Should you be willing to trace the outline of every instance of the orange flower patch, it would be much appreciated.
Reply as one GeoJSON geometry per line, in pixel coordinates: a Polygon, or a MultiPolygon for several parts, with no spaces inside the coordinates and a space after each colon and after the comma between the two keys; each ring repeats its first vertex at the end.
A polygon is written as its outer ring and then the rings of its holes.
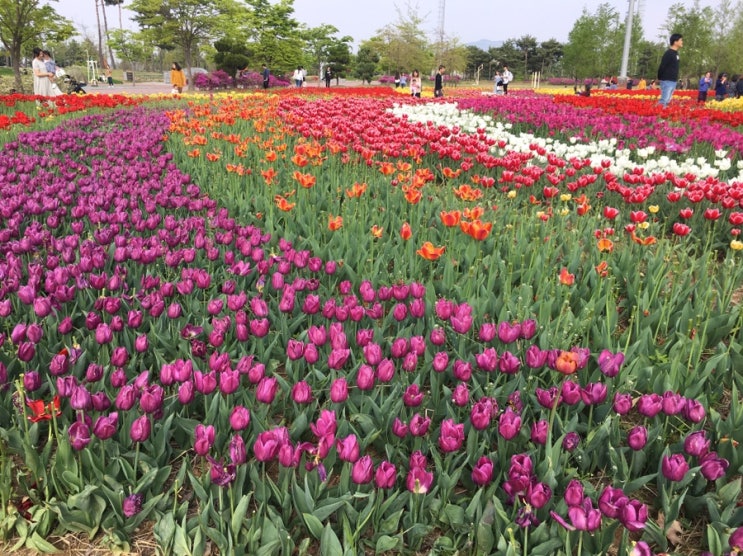
{"type": "Polygon", "coordinates": [[[481,241],[487,238],[492,229],[492,222],[484,223],[480,219],[469,222],[464,221],[459,224],[462,231],[476,240],[481,241]]]}
{"type": "Polygon", "coordinates": [[[559,275],[559,279],[561,284],[568,286],[572,286],[575,281],[575,275],[568,272],[567,268],[563,267],[559,275]]]}
{"type": "Polygon", "coordinates": [[[379,168],[380,172],[384,175],[387,176],[392,174],[396,171],[395,167],[392,163],[388,162],[382,162],[384,163],[380,163],[379,168]]]}
{"type": "Polygon", "coordinates": [[[412,231],[410,226],[406,221],[401,227],[400,234],[401,238],[406,241],[410,239],[412,235],[412,231]]]}
{"type": "Polygon", "coordinates": [[[411,204],[417,204],[422,198],[422,194],[419,189],[412,187],[406,187],[402,190],[404,191],[405,199],[411,204]]]}
{"type": "Polygon", "coordinates": [[[272,162],[276,160],[278,155],[277,155],[276,151],[271,150],[266,152],[265,158],[267,161],[272,162]]]}
{"type": "Polygon", "coordinates": [[[201,153],[200,149],[197,148],[187,152],[187,155],[192,158],[197,158],[199,157],[201,153]]]}
{"type": "Polygon", "coordinates": [[[262,170],[261,173],[267,185],[272,185],[273,181],[277,175],[277,173],[274,168],[270,168],[267,170],[262,170]]]}
{"type": "Polygon", "coordinates": [[[555,363],[555,367],[558,372],[568,375],[573,374],[577,371],[578,365],[578,356],[576,353],[569,351],[561,351],[555,363]]]}
{"type": "Polygon", "coordinates": [[[221,153],[207,153],[206,156],[207,160],[211,162],[215,162],[218,161],[221,157],[221,153]]]}
{"type": "Polygon", "coordinates": [[[459,187],[454,189],[453,191],[456,197],[457,197],[464,201],[474,201],[480,199],[483,195],[482,191],[478,188],[474,188],[469,185],[465,184],[459,187]]]}
{"type": "Polygon", "coordinates": [[[374,238],[381,238],[383,234],[383,229],[381,226],[377,225],[373,225],[371,228],[371,233],[374,238]]]}
{"type": "Polygon", "coordinates": [[[307,189],[311,188],[315,185],[316,181],[316,177],[310,173],[305,174],[298,171],[294,171],[292,175],[294,180],[298,182],[300,186],[307,189]]]}
{"type": "Polygon", "coordinates": [[[286,198],[280,195],[276,195],[274,198],[274,201],[277,207],[282,211],[287,212],[292,210],[296,205],[296,203],[292,203],[288,202],[286,198]]]}
{"type": "Polygon", "coordinates": [[[595,269],[597,273],[600,277],[604,278],[608,276],[609,269],[608,264],[605,260],[600,263],[595,268],[595,269]]]}
{"type": "Polygon", "coordinates": [[[448,167],[444,167],[442,170],[443,176],[449,179],[451,179],[456,178],[460,176],[462,171],[461,168],[456,170],[452,170],[452,169],[448,167]]]}
{"type": "Polygon", "coordinates": [[[362,196],[365,192],[367,188],[367,183],[360,183],[356,182],[352,187],[346,190],[346,195],[350,198],[358,198],[362,196]]]}
{"type": "Polygon", "coordinates": [[[476,220],[482,217],[484,213],[484,209],[478,205],[477,207],[464,209],[463,214],[464,218],[471,220],[476,220]]]}
{"type": "Polygon", "coordinates": [[[309,160],[304,155],[300,154],[295,154],[291,159],[292,162],[297,166],[301,168],[302,167],[306,166],[309,162],[309,160]]]}
{"type": "Polygon", "coordinates": [[[443,254],[445,250],[444,246],[439,247],[435,247],[431,242],[426,242],[415,252],[426,260],[433,261],[439,259],[443,254]]]}
{"type": "Polygon", "coordinates": [[[461,212],[457,210],[449,211],[450,212],[442,211],[440,213],[440,219],[444,226],[448,227],[452,227],[456,226],[460,223],[461,219],[461,212]]]}
{"type": "Polygon", "coordinates": [[[598,240],[598,248],[600,252],[605,252],[612,253],[614,246],[613,241],[607,238],[602,238],[598,240]]]}
{"type": "Polygon", "coordinates": [[[339,229],[343,226],[343,218],[340,216],[335,216],[329,215],[328,230],[335,231],[339,229]]]}

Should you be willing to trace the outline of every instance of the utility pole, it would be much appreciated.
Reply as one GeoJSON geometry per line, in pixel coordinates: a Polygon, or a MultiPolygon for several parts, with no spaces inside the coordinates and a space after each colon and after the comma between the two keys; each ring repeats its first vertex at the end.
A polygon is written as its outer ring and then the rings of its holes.
{"type": "Polygon", "coordinates": [[[437,50],[436,54],[438,59],[435,65],[437,66],[442,63],[443,48],[444,44],[445,36],[445,0],[439,0],[438,28],[437,31],[437,50]]]}
{"type": "Polygon", "coordinates": [[[626,81],[627,77],[629,55],[632,33],[634,10],[634,0],[628,0],[629,5],[627,15],[622,60],[619,78],[626,81]]]}

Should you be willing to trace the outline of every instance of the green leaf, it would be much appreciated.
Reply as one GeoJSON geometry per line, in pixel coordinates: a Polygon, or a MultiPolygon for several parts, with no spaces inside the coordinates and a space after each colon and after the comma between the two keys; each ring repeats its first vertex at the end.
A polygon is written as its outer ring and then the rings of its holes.
{"type": "Polygon", "coordinates": [[[57,553],[58,551],[57,547],[56,547],[44,539],[35,531],[26,541],[26,547],[30,549],[45,553],[57,553]]]}
{"type": "Polygon", "coordinates": [[[350,495],[345,495],[342,499],[332,500],[332,499],[325,503],[319,504],[318,505],[313,512],[313,515],[321,521],[325,520],[338,509],[346,504],[351,497],[350,495]]]}
{"type": "Polygon", "coordinates": [[[251,498],[251,494],[246,494],[241,497],[239,502],[234,511],[231,521],[231,528],[234,535],[238,535],[249,506],[251,498]]]}
{"type": "Polygon", "coordinates": [[[717,493],[724,506],[727,506],[737,501],[741,491],[741,479],[740,477],[718,489],[717,493]]]}
{"type": "Polygon", "coordinates": [[[382,535],[377,541],[375,548],[375,552],[378,554],[388,552],[396,549],[400,544],[400,538],[387,535],[382,535]]]}
{"type": "Polygon", "coordinates": [[[465,514],[465,510],[460,506],[456,506],[452,504],[448,504],[444,509],[439,518],[442,522],[454,527],[459,526],[464,524],[465,514]]]}
{"type": "Polygon", "coordinates": [[[324,529],[320,541],[320,554],[323,556],[337,556],[342,554],[343,550],[340,541],[330,526],[330,524],[327,524],[324,529]]]}
{"type": "Polygon", "coordinates": [[[313,537],[320,540],[323,534],[323,527],[322,523],[315,515],[307,513],[303,513],[302,516],[306,525],[308,530],[313,537]]]}
{"type": "Polygon", "coordinates": [[[168,512],[160,517],[153,528],[153,533],[160,546],[167,549],[173,542],[176,531],[176,527],[173,514],[172,512],[168,512]]]}

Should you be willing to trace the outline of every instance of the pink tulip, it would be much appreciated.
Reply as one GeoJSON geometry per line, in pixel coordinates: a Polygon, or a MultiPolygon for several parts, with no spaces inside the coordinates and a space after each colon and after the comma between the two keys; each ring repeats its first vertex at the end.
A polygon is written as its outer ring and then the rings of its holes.
{"type": "Polygon", "coordinates": [[[133,421],[130,430],[130,436],[133,442],[145,442],[149,438],[151,431],[151,425],[147,415],[143,415],[133,421]]]}

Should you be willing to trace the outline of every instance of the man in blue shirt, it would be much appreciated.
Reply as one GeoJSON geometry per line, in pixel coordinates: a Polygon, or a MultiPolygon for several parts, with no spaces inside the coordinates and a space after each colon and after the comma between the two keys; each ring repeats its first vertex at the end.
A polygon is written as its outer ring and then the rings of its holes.
{"type": "Polygon", "coordinates": [[[679,78],[679,56],[678,51],[683,45],[683,39],[682,35],[678,33],[674,33],[670,37],[669,41],[670,45],[662,57],[658,70],[657,77],[661,91],[660,104],[665,107],[669,104],[679,78]]]}

